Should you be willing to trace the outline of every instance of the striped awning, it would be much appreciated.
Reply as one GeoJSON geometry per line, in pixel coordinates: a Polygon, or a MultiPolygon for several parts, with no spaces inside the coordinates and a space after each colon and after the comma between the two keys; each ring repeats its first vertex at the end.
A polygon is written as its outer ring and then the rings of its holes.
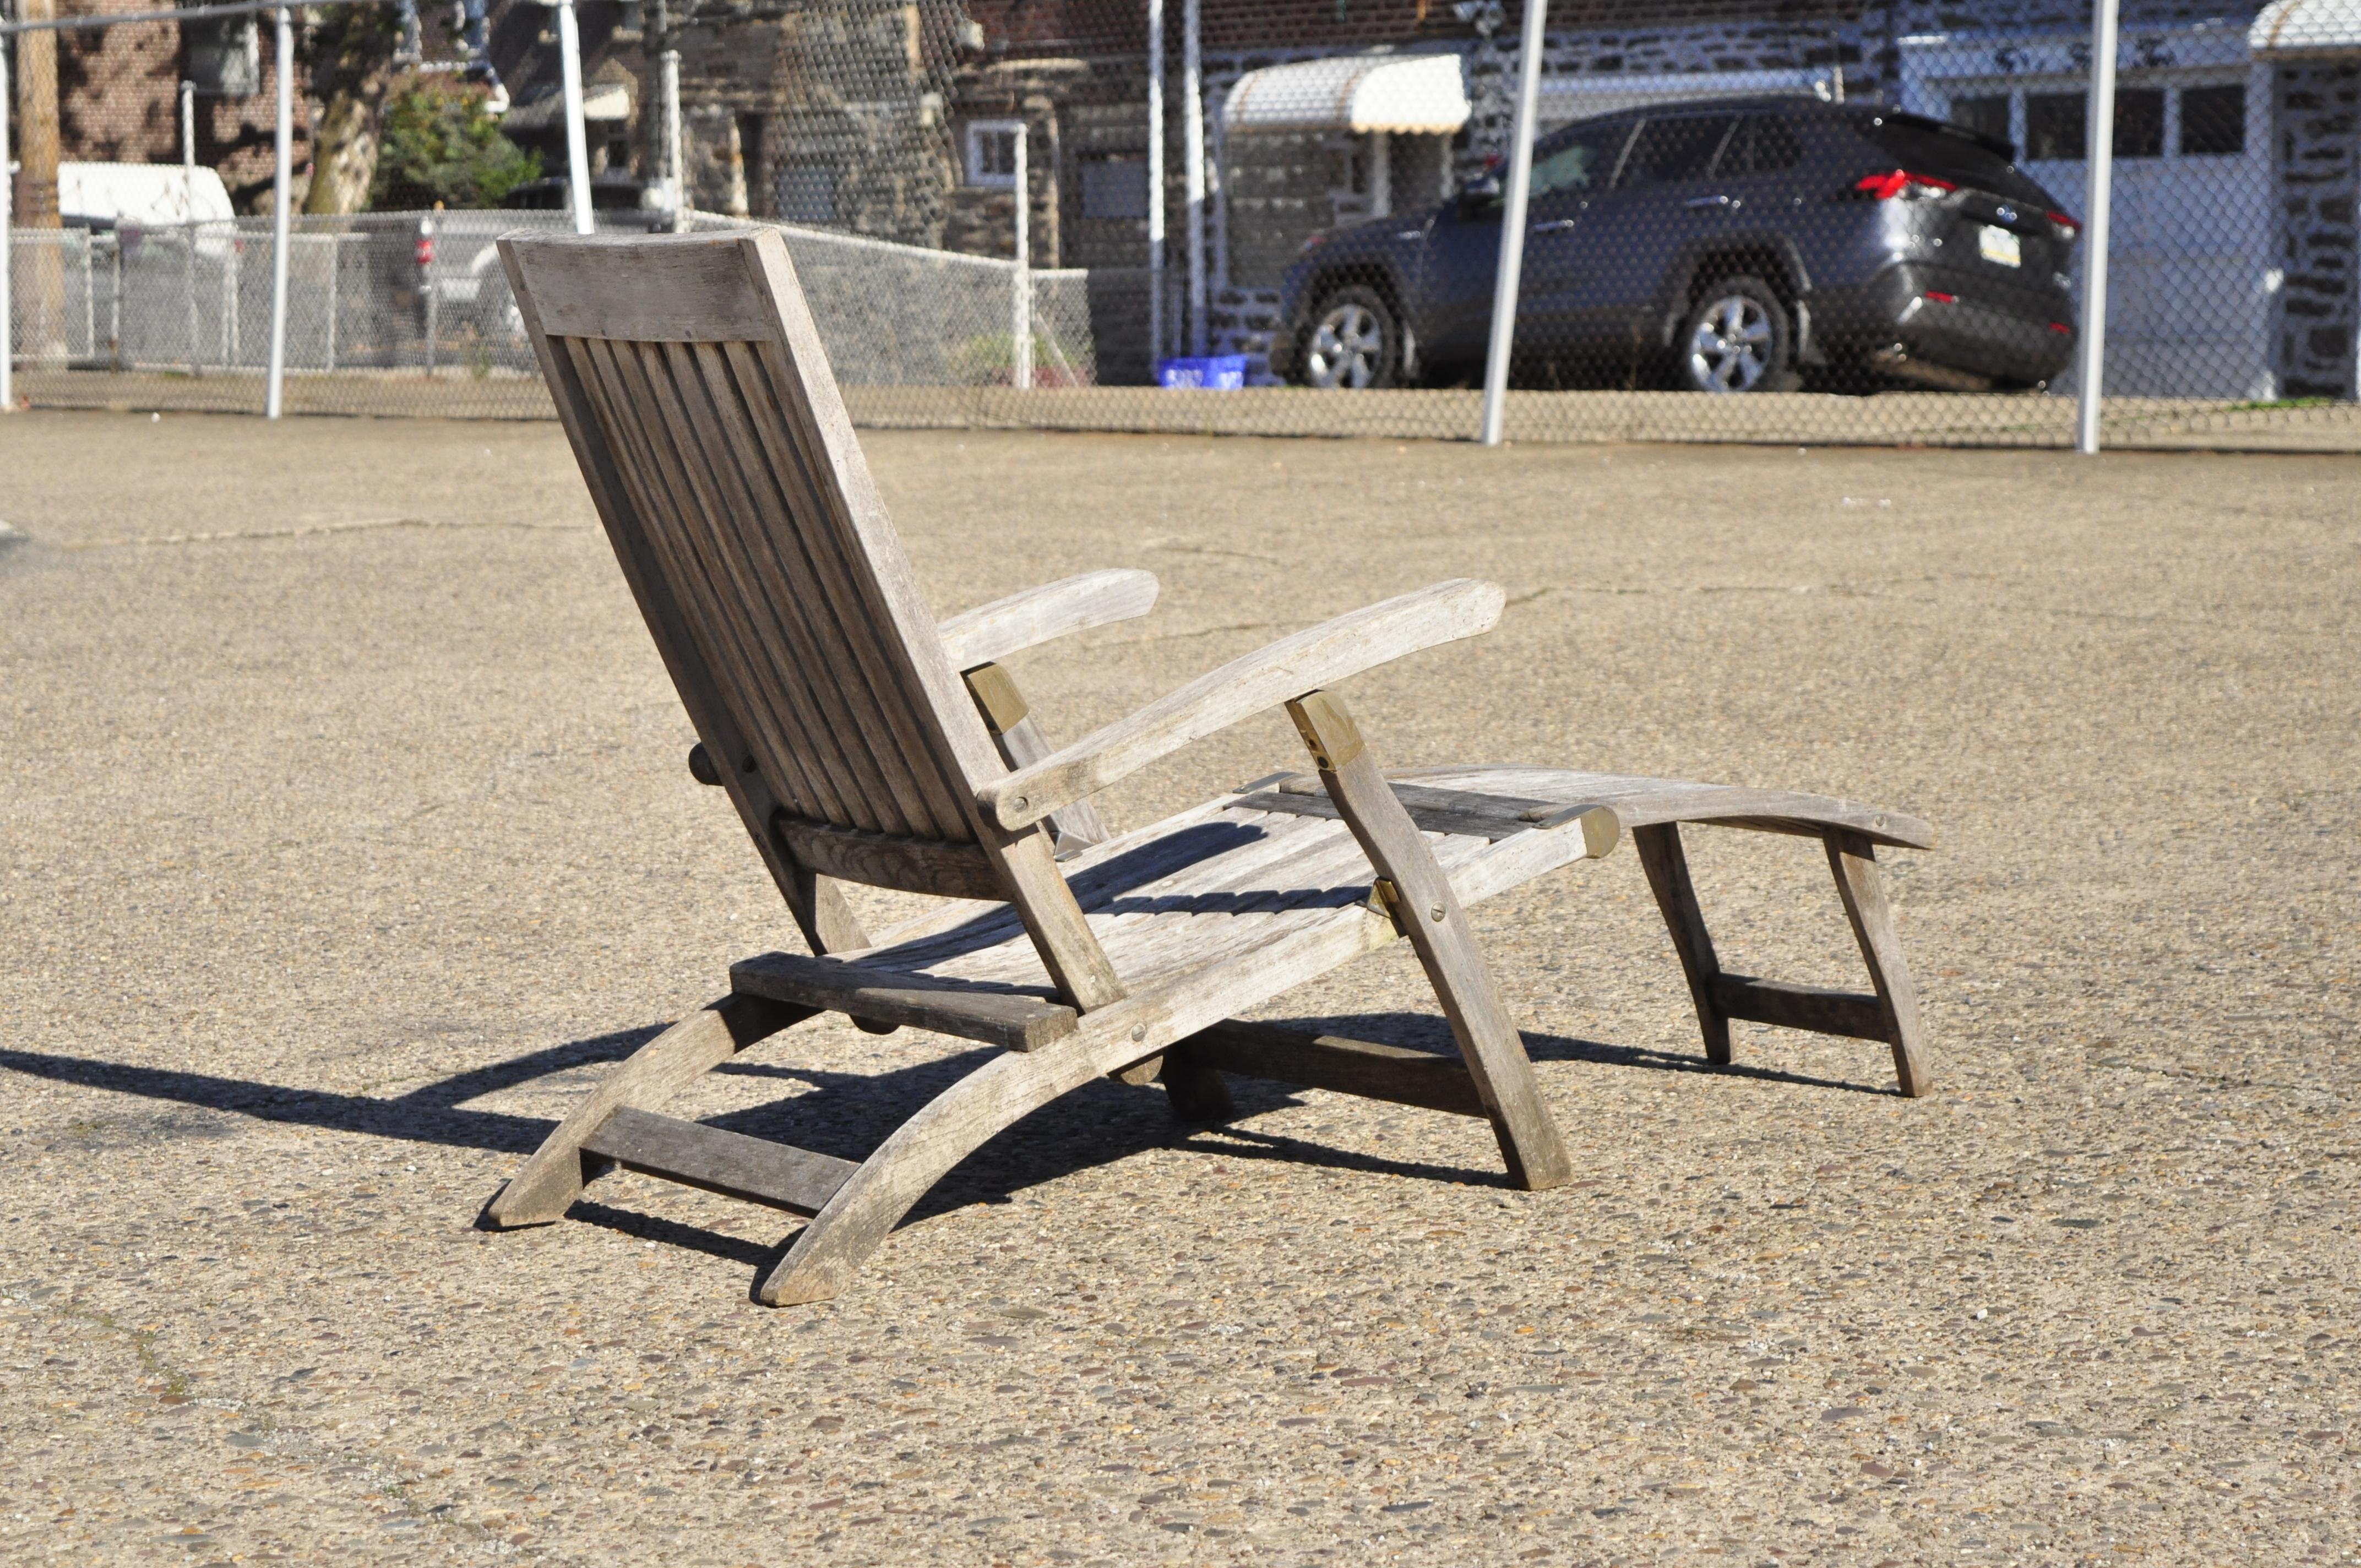
{"type": "Polygon", "coordinates": [[[1465,89],[1460,56],[1455,53],[1415,55],[1344,55],[1268,67],[1246,73],[1233,87],[1224,105],[1224,126],[1228,133],[1346,131],[1451,135],[1466,123],[1472,109],[1465,89]]]}

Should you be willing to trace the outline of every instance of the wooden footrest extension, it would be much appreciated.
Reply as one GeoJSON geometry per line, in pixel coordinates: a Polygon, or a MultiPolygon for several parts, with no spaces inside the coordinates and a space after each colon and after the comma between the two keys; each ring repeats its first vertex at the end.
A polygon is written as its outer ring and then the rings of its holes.
{"type": "Polygon", "coordinates": [[[617,1110],[581,1146],[584,1155],[613,1160],[631,1170],[807,1216],[815,1215],[859,1168],[858,1163],[688,1121],[624,1107],[617,1110]]]}
{"type": "Polygon", "coordinates": [[[1792,984],[1725,972],[1713,978],[1713,1002],[1727,1017],[1829,1035],[1888,1042],[1890,1036],[1883,1008],[1875,995],[1792,984]]]}
{"type": "Polygon", "coordinates": [[[1337,1036],[1318,1036],[1253,1023],[1226,1021],[1190,1036],[1175,1047],[1201,1067],[1474,1117],[1488,1115],[1466,1067],[1459,1058],[1337,1036]]]}

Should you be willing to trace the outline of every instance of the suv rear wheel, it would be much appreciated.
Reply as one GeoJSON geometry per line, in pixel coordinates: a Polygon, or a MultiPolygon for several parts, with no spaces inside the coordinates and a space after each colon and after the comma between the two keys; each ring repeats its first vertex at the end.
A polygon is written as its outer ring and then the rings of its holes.
{"type": "Polygon", "coordinates": [[[1740,275],[1722,279],[1706,287],[1684,323],[1678,344],[1677,378],[1685,389],[1715,393],[1784,390],[1791,387],[1792,329],[1787,313],[1775,291],[1757,277],[1740,275]]]}
{"type": "Polygon", "coordinates": [[[1356,389],[1389,388],[1395,384],[1400,362],[1400,329],[1388,302],[1373,289],[1358,285],[1337,288],[1323,297],[1314,312],[1302,345],[1300,376],[1304,384],[1314,388],[1356,389]]]}

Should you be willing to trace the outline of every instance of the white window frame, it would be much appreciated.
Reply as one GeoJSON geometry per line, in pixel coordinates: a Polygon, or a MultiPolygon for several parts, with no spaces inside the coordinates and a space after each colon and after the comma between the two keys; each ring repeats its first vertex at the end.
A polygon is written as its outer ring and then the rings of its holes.
{"type": "Polygon", "coordinates": [[[967,123],[964,138],[966,182],[969,186],[991,189],[1012,190],[1016,183],[1014,172],[987,174],[983,168],[983,137],[988,135],[1012,135],[1020,137],[1026,134],[1026,122],[1016,119],[972,120],[967,123]]]}

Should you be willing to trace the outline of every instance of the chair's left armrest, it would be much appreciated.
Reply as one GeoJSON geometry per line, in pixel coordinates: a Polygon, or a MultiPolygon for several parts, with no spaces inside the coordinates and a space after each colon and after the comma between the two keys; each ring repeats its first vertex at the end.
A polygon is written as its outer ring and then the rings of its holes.
{"type": "Polygon", "coordinates": [[[1157,578],[1148,571],[1113,569],[1083,574],[1019,592],[945,620],[939,626],[954,670],[967,671],[1071,632],[1144,615],[1153,606],[1160,588],[1157,578]]]}

